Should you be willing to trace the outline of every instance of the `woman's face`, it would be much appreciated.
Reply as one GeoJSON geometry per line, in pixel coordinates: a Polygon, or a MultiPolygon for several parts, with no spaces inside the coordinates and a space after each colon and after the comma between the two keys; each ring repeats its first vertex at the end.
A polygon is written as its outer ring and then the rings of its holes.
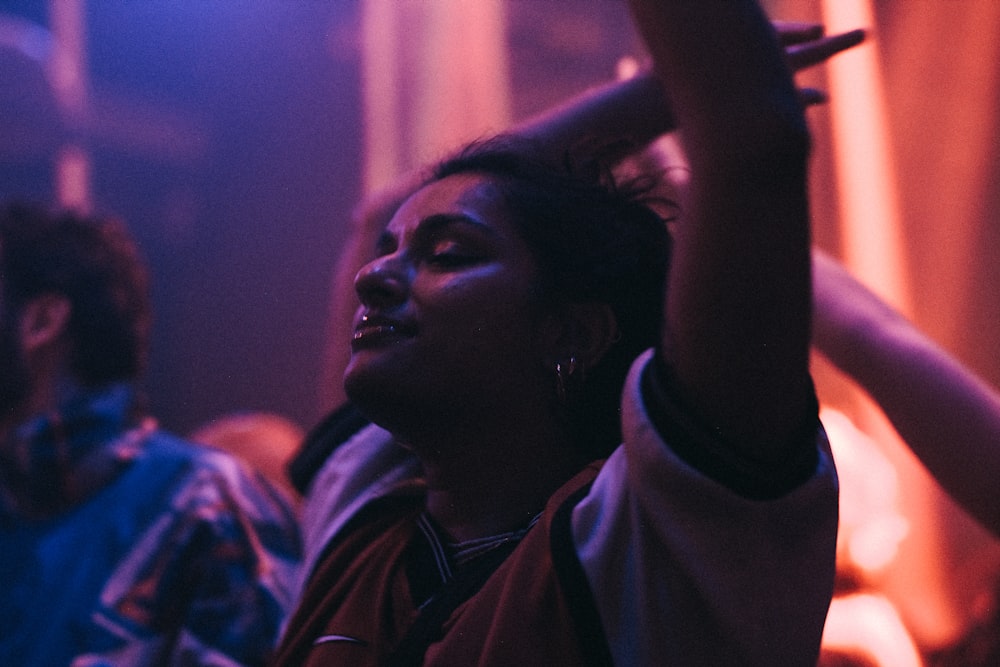
{"type": "Polygon", "coordinates": [[[355,316],[351,359],[344,376],[347,393],[377,420],[378,408],[475,412],[477,403],[499,407],[513,395],[537,394],[544,367],[537,343],[542,311],[535,288],[537,271],[534,257],[511,223],[510,216],[489,176],[458,173],[419,189],[397,212],[378,243],[376,259],[361,269],[354,280],[361,304],[355,316]]]}

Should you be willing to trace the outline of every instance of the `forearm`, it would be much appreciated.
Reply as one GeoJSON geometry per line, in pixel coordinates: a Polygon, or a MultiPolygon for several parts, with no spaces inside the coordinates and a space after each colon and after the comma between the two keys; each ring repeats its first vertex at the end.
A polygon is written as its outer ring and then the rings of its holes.
{"type": "Polygon", "coordinates": [[[548,149],[552,158],[560,159],[566,150],[576,146],[585,140],[592,139],[601,144],[622,139],[626,152],[617,153],[613,158],[622,159],[630,152],[638,151],[662,135],[674,129],[673,117],[662,84],[654,73],[645,71],[629,79],[607,83],[590,89],[553,108],[539,114],[512,128],[513,133],[536,140],[548,149]]]}
{"type": "Polygon", "coordinates": [[[914,454],[952,497],[986,527],[1000,536],[1000,504],[996,500],[996,480],[1000,478],[1000,393],[970,371],[828,257],[818,253],[814,257],[815,290],[814,343],[817,349],[872,397],[914,454]]]}
{"type": "Polygon", "coordinates": [[[785,56],[774,27],[756,3],[748,0],[704,0],[698,3],[666,0],[630,0],[635,19],[653,60],[653,67],[670,98],[674,121],[684,132],[684,143],[696,148],[688,158],[693,161],[703,160],[716,163],[723,148],[731,161],[743,156],[755,157],[762,152],[780,147],[770,140],[769,132],[776,122],[794,124],[804,133],[806,123],[785,56]]]}
{"type": "Polygon", "coordinates": [[[865,363],[857,370],[856,379],[881,408],[903,440],[947,493],[984,526],[1000,537],[1000,505],[997,501],[997,481],[1000,477],[1000,394],[915,329],[897,329],[887,338],[872,337],[862,344],[867,354],[858,355],[865,363]]]}
{"type": "Polygon", "coordinates": [[[768,19],[752,1],[708,0],[699,3],[632,0],[634,11],[670,100],[691,169],[690,184],[681,199],[682,218],[676,228],[674,257],[666,297],[667,321],[663,350],[687,396],[703,416],[738,443],[746,443],[746,455],[764,461],[781,458],[780,448],[802,422],[808,402],[809,242],[806,172],[809,140],[802,110],[782,52],[768,19]]]}

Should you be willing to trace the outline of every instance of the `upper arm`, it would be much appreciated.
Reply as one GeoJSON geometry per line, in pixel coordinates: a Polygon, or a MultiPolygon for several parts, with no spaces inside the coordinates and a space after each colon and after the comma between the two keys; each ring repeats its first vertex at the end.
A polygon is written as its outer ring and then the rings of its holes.
{"type": "Polygon", "coordinates": [[[808,202],[806,194],[806,171],[810,142],[801,106],[779,43],[765,15],[752,2],[712,0],[697,3],[632,0],[636,17],[671,103],[691,172],[680,198],[681,214],[675,229],[674,254],[665,297],[666,320],[661,352],[674,371],[678,386],[694,410],[761,461],[778,460],[811,404],[808,358],[810,303],[808,202]]]}

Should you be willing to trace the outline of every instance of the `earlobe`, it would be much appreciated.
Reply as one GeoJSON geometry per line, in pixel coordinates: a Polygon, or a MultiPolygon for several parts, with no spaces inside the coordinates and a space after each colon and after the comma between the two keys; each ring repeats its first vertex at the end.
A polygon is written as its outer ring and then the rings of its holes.
{"type": "Polygon", "coordinates": [[[547,359],[548,364],[566,364],[571,358],[576,369],[583,372],[599,363],[606,353],[620,338],[617,319],[610,305],[602,302],[587,302],[565,305],[551,323],[556,328],[551,331],[547,359]]]}
{"type": "Polygon", "coordinates": [[[72,308],[69,298],[55,293],[47,293],[31,299],[22,309],[19,326],[22,348],[29,353],[60,339],[68,326],[72,308]]]}
{"type": "Polygon", "coordinates": [[[595,302],[576,305],[580,311],[577,318],[580,327],[578,344],[580,348],[580,354],[576,356],[581,360],[585,368],[592,368],[600,362],[608,351],[621,337],[616,315],[608,303],[595,302]]]}

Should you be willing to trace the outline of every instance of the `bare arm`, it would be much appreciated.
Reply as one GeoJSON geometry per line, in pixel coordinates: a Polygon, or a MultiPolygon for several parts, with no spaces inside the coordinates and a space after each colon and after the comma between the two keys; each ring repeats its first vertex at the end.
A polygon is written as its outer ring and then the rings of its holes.
{"type": "MultiPolygon", "coordinates": [[[[607,140],[623,139],[635,150],[639,150],[675,127],[671,110],[658,77],[651,71],[627,80],[608,83],[588,90],[514,127],[511,131],[538,140],[556,156],[586,137],[596,137],[607,140]]],[[[350,232],[335,267],[330,292],[329,320],[324,353],[320,401],[322,410],[332,409],[346,401],[341,382],[342,373],[348,362],[352,315],[358,304],[352,282],[358,269],[369,260],[377,237],[397,208],[423,181],[423,172],[418,170],[403,175],[383,190],[368,197],[353,211],[350,232]]],[[[791,68],[798,70],[823,62],[829,57],[862,41],[864,36],[859,30],[823,38],[821,25],[784,23],[777,24],[791,68]]],[[[803,98],[810,103],[822,102],[822,96],[813,91],[803,91],[803,98]]]]}
{"type": "Polygon", "coordinates": [[[681,213],[666,298],[666,323],[662,351],[673,370],[679,389],[703,419],[720,431],[743,458],[767,466],[787,458],[787,445],[805,417],[811,399],[808,360],[810,305],[809,225],[806,180],[809,137],[802,108],[775,32],[762,11],[751,0],[703,0],[697,1],[631,0],[635,17],[668,94],[691,169],[690,183],[681,200],[681,213]]]}
{"type": "Polygon", "coordinates": [[[1000,503],[996,486],[1000,475],[1000,394],[923,334],[913,324],[870,291],[830,257],[818,251],[812,256],[815,294],[813,342],[817,349],[861,386],[878,403],[904,441],[948,493],[986,528],[1000,537],[1000,503]]]}

